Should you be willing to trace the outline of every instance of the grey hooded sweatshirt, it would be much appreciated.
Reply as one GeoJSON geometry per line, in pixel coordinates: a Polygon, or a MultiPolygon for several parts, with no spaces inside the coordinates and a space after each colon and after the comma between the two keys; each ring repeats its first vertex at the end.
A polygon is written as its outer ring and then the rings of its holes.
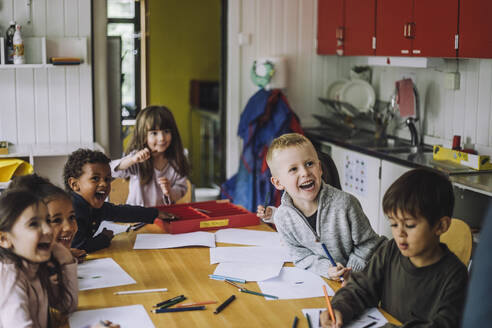
{"type": "Polygon", "coordinates": [[[316,222],[316,232],[312,229],[303,213],[295,207],[291,197],[285,192],[282,197],[281,204],[274,214],[274,222],[281,237],[289,250],[296,267],[309,270],[321,276],[328,277],[327,272],[328,268],[332,266],[322,247],[323,242],[336,263],[339,262],[345,266],[351,268],[355,271],[361,271],[366,266],[375,250],[387,239],[378,235],[374,232],[358,201],[354,196],[323,183],[318,196],[318,206],[316,222]]]}

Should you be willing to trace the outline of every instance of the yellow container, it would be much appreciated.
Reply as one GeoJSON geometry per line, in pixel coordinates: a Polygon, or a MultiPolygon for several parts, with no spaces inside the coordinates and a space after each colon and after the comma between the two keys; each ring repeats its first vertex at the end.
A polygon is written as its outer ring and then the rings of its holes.
{"type": "Polygon", "coordinates": [[[476,170],[492,170],[492,164],[490,161],[490,156],[482,155],[476,155],[454,150],[438,145],[434,145],[433,152],[433,159],[437,161],[443,161],[450,162],[472,168],[476,170]]]}
{"type": "Polygon", "coordinates": [[[11,180],[13,176],[25,175],[33,173],[33,169],[32,165],[22,160],[13,158],[9,158],[5,159],[0,159],[0,182],[7,182],[11,180]]]}
{"type": "Polygon", "coordinates": [[[0,155],[7,155],[8,153],[8,142],[6,141],[0,141],[0,155]]]}

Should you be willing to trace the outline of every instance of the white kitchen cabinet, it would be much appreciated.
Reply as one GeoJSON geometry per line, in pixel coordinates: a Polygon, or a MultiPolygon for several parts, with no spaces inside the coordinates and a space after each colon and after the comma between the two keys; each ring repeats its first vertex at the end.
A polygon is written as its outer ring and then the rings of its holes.
{"type": "Polygon", "coordinates": [[[381,160],[381,171],[380,190],[379,213],[379,225],[377,230],[379,234],[383,235],[389,238],[392,238],[391,228],[385,215],[382,208],[382,202],[384,195],[393,182],[399,178],[404,173],[411,170],[412,168],[384,160],[381,160]]]}
{"type": "Polygon", "coordinates": [[[379,175],[381,160],[377,158],[331,144],[331,155],[339,173],[341,186],[343,191],[350,193],[358,199],[365,213],[368,218],[373,229],[380,234],[378,230],[379,224],[380,184],[379,175]]]}

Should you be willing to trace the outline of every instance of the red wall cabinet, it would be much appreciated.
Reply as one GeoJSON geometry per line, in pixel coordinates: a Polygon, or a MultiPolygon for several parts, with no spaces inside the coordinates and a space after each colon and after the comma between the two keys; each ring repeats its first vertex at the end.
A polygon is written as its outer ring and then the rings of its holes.
{"type": "Polygon", "coordinates": [[[318,0],[318,26],[317,41],[318,39],[317,50],[317,54],[331,55],[337,53],[337,49],[341,49],[342,45],[344,20],[344,0],[318,0]]]}
{"type": "Polygon", "coordinates": [[[492,1],[488,0],[461,0],[460,3],[459,30],[459,44],[458,51],[459,57],[480,58],[492,58],[492,20],[491,16],[492,12],[492,1]]]}
{"type": "Polygon", "coordinates": [[[389,56],[405,56],[442,57],[456,57],[455,37],[458,32],[458,0],[435,0],[431,1],[413,0],[378,0],[377,4],[376,43],[376,55],[389,56]]]}
{"type": "Polygon", "coordinates": [[[376,16],[376,0],[345,0],[345,17],[344,40],[344,55],[375,55],[376,16]]]}
{"type": "Polygon", "coordinates": [[[332,54],[345,55],[374,55],[373,38],[375,35],[375,12],[376,0],[318,0],[318,44],[317,53],[328,55],[332,54]]]}

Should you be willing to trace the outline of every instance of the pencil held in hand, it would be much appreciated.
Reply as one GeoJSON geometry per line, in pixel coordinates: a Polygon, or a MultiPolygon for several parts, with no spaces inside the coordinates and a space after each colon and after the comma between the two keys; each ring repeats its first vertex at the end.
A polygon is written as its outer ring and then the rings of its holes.
{"type": "Polygon", "coordinates": [[[331,319],[333,323],[336,323],[334,314],[328,294],[327,290],[325,285],[323,285],[323,289],[327,306],[330,316],[331,319]]]}

